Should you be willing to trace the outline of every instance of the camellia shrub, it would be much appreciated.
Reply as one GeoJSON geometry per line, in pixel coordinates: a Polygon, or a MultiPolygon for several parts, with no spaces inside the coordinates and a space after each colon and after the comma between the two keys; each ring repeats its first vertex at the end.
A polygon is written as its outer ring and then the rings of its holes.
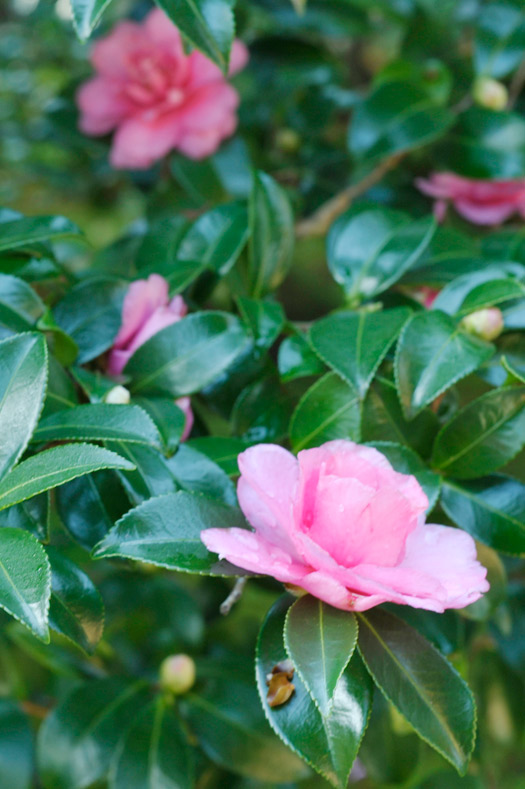
{"type": "Polygon", "coordinates": [[[347,789],[524,789],[525,785],[525,139],[525,8],[520,0],[256,0],[73,0],[8,0],[0,11],[0,123],[0,476],[0,789],[347,789]]]}

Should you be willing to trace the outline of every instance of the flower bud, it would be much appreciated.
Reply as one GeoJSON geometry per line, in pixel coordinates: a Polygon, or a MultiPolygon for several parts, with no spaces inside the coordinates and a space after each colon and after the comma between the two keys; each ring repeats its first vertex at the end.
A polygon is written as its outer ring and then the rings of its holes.
{"type": "Polygon", "coordinates": [[[497,307],[478,310],[468,315],[462,320],[461,324],[466,331],[482,339],[490,341],[496,339],[502,332],[504,328],[503,316],[501,312],[497,307]]]}
{"type": "Polygon", "coordinates": [[[170,691],[174,694],[179,695],[187,692],[194,685],[196,677],[196,669],[195,664],[192,658],[185,654],[178,654],[167,657],[161,664],[160,669],[160,684],[163,689],[170,691]]]}
{"type": "Polygon", "coordinates": [[[109,404],[129,404],[130,400],[130,393],[128,389],[121,385],[117,385],[108,391],[105,396],[104,401],[109,404]]]}
{"type": "Polygon", "coordinates": [[[301,137],[296,131],[290,128],[283,128],[276,132],[275,142],[278,148],[285,153],[295,153],[301,148],[301,137]]]}
{"type": "Polygon", "coordinates": [[[486,77],[480,77],[475,82],[473,88],[473,98],[476,103],[482,107],[496,111],[500,111],[506,108],[508,100],[508,92],[506,86],[500,82],[494,79],[486,77]]]}

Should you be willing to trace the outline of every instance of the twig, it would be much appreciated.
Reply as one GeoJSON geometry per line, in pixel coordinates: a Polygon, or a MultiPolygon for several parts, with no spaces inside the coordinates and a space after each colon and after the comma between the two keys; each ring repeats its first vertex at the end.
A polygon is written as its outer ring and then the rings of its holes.
{"type": "Polygon", "coordinates": [[[247,581],[247,577],[241,577],[236,580],[235,584],[230,593],[220,607],[220,613],[225,616],[229,614],[232,608],[240,599],[247,581]]]}
{"type": "Polygon", "coordinates": [[[509,96],[506,109],[511,110],[514,106],[525,84],[525,56],[514,74],[509,87],[509,96]]]}
{"type": "Polygon", "coordinates": [[[38,718],[42,720],[46,718],[50,711],[49,709],[41,705],[35,703],[28,700],[20,701],[20,705],[23,711],[29,716],[38,718]]]}
{"type": "Polygon", "coordinates": [[[390,171],[396,167],[406,154],[402,152],[393,155],[382,161],[377,167],[358,183],[345,189],[322,205],[312,216],[296,224],[296,236],[301,237],[321,236],[325,234],[335,219],[348,209],[354,200],[381,180],[390,171]]]}

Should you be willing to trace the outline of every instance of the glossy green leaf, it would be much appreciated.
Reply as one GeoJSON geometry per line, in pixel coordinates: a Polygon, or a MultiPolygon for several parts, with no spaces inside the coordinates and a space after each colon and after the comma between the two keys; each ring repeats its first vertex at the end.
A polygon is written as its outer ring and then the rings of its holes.
{"type": "Polygon", "coordinates": [[[13,528],[0,528],[0,607],[26,625],[41,639],[49,641],[48,626],[48,608],[51,589],[51,577],[50,568],[46,553],[38,541],[28,532],[13,528]]]}
{"type": "Polygon", "coordinates": [[[226,72],[235,29],[231,0],[157,0],[157,4],[161,7],[188,40],[226,72]]]}
{"type": "Polygon", "coordinates": [[[318,446],[326,441],[341,438],[360,440],[360,405],[359,398],[353,387],[344,381],[334,372],[325,375],[309,388],[299,402],[293,414],[290,426],[290,438],[295,452],[307,448],[318,446]]]}
{"type": "Polygon", "coordinates": [[[249,254],[251,277],[251,292],[254,298],[259,298],[269,290],[274,290],[286,276],[291,262],[294,245],[294,227],[293,214],[288,197],[282,188],[275,180],[265,173],[259,171],[254,174],[253,185],[249,203],[249,225],[250,229],[249,254]]]}
{"type": "Polygon", "coordinates": [[[177,261],[198,261],[222,275],[226,274],[236,262],[246,243],[248,236],[248,219],[246,209],[243,205],[236,203],[220,205],[201,215],[187,231],[181,241],[176,253],[177,261]]]}
{"type": "Polygon", "coordinates": [[[440,153],[440,159],[446,167],[458,173],[469,177],[503,179],[522,178],[525,171],[525,120],[520,114],[509,112],[496,112],[478,107],[474,107],[459,115],[457,123],[448,135],[440,153]]]}
{"type": "Polygon", "coordinates": [[[134,719],[117,754],[111,771],[109,785],[111,789],[169,789],[192,789],[194,785],[194,771],[192,754],[178,717],[163,698],[159,696],[141,711],[134,719]]]}
{"type": "Polygon", "coordinates": [[[262,711],[253,682],[249,684],[242,683],[234,675],[226,679],[213,682],[199,695],[190,694],[187,698],[186,713],[191,729],[195,732],[204,751],[209,758],[224,767],[249,778],[274,782],[278,776],[279,782],[293,781],[304,777],[309,773],[304,764],[286,748],[270,729],[262,711]]]}
{"type": "Polygon", "coordinates": [[[286,383],[297,378],[320,374],[325,371],[325,367],[316,354],[302,333],[298,332],[286,338],[280,343],[278,351],[278,368],[281,380],[286,383]]]}
{"type": "Polygon", "coordinates": [[[475,46],[474,62],[477,73],[498,78],[504,77],[519,65],[523,57],[523,52],[525,48],[525,10],[520,2],[512,2],[508,0],[501,0],[481,6],[477,21],[477,30],[475,46]]]}
{"type": "Polygon", "coordinates": [[[130,682],[122,678],[92,680],[73,689],[46,718],[40,729],[38,737],[38,764],[44,789],[86,789],[106,774],[117,744],[136,714],[137,710],[147,697],[147,691],[142,682],[130,682]]]}
{"type": "Polygon", "coordinates": [[[396,154],[416,149],[433,141],[443,135],[452,123],[454,117],[450,111],[432,101],[424,90],[408,82],[388,82],[379,85],[365,101],[357,107],[349,129],[348,143],[351,153],[357,158],[372,161],[396,154]]]}
{"type": "Polygon", "coordinates": [[[427,457],[431,451],[434,439],[440,425],[434,412],[427,408],[409,422],[405,418],[402,410],[394,383],[385,378],[378,376],[367,393],[363,406],[361,431],[363,441],[388,441],[408,445],[423,457],[427,457]]]}
{"type": "Polygon", "coordinates": [[[141,394],[167,395],[175,397],[194,393],[213,381],[247,350],[251,341],[247,331],[235,316],[217,312],[203,312],[186,317],[157,333],[136,351],[126,366],[125,373],[132,377],[132,391],[141,394]]]}
{"type": "Polygon", "coordinates": [[[186,572],[216,575],[224,574],[215,554],[209,552],[200,538],[201,531],[208,528],[246,528],[246,523],[240,510],[186,491],[179,492],[150,499],[126,514],[115,526],[96,548],[94,553],[95,558],[119,556],[186,572]]]}
{"type": "Polygon", "coordinates": [[[414,451],[407,447],[400,444],[386,441],[369,442],[388,459],[396,471],[405,474],[409,474],[415,476],[429,500],[428,513],[432,510],[439,496],[441,487],[441,479],[439,475],[430,470],[427,466],[414,451]]]}
{"type": "Polygon", "coordinates": [[[23,280],[13,276],[0,274],[0,323],[17,331],[26,331],[32,329],[45,310],[45,305],[32,287],[23,280]]]}
{"type": "Polygon", "coordinates": [[[365,204],[350,209],[335,222],[330,231],[327,243],[328,265],[336,281],[341,284],[351,299],[372,298],[390,287],[415,265],[427,248],[435,231],[435,221],[429,217],[415,221],[405,214],[391,209],[371,207],[365,204]]]}
{"type": "Polygon", "coordinates": [[[170,454],[174,452],[178,446],[185,427],[186,418],[184,412],[176,404],[172,399],[167,398],[145,397],[136,397],[133,402],[147,412],[155,424],[159,432],[164,446],[170,454]]]}
{"type": "Polygon", "coordinates": [[[421,737],[452,763],[462,775],[466,770],[474,744],[475,728],[475,707],[472,695],[467,685],[456,671],[441,654],[418,633],[400,619],[384,610],[377,608],[358,615],[359,625],[359,648],[367,667],[384,694],[415,729],[421,737]]]}
{"type": "Polygon", "coordinates": [[[57,323],[77,344],[79,351],[77,362],[82,364],[95,358],[110,348],[120,328],[123,301],[128,285],[122,281],[112,278],[98,276],[81,282],[70,290],[66,295],[54,308],[54,317],[57,323]]]}
{"type": "Polygon", "coordinates": [[[441,504],[447,515],[459,526],[478,540],[497,550],[514,554],[525,554],[525,485],[517,479],[502,475],[494,475],[467,482],[458,482],[446,480],[443,485],[441,504]]]}
{"type": "Polygon", "coordinates": [[[27,445],[41,412],[47,383],[47,350],[43,335],[26,333],[7,339],[0,343],[0,431],[2,438],[0,445],[0,479],[10,470],[20,457],[27,445]]]}
{"type": "Polygon", "coordinates": [[[362,399],[365,395],[377,369],[404,325],[410,316],[410,311],[404,307],[380,312],[344,312],[333,315],[316,322],[311,326],[309,338],[312,346],[320,358],[356,389],[362,399]]]}
{"type": "Polygon", "coordinates": [[[230,476],[240,473],[239,472],[237,460],[239,454],[248,448],[249,444],[241,439],[215,436],[208,436],[192,439],[186,443],[187,446],[196,448],[200,453],[204,454],[212,460],[230,476]]]}
{"type": "Polygon", "coordinates": [[[459,380],[475,370],[493,354],[493,346],[461,331],[450,317],[439,311],[431,310],[415,314],[405,326],[398,342],[395,362],[396,380],[401,403],[405,413],[409,419],[414,417],[440,394],[459,380]]]}
{"type": "Polygon", "coordinates": [[[56,548],[48,547],[47,552],[51,567],[51,596],[49,610],[49,624],[51,628],[68,638],[87,652],[92,652],[102,636],[104,621],[104,605],[100,594],[88,576],[72,561],[56,548]]]}
{"type": "Polygon", "coordinates": [[[77,235],[81,232],[70,220],[60,216],[37,216],[35,217],[24,217],[0,224],[0,252],[11,249],[26,247],[45,241],[50,241],[72,235],[77,235]]]}
{"type": "Polygon", "coordinates": [[[15,702],[9,699],[3,698],[0,701],[0,730],[2,734],[0,741],[0,786],[12,789],[30,789],[32,777],[33,753],[34,748],[33,741],[33,734],[28,719],[15,702]]]}
{"type": "Polygon", "coordinates": [[[525,278],[525,268],[519,264],[509,263],[503,263],[498,265],[488,265],[480,270],[467,273],[456,277],[441,290],[432,304],[432,309],[440,310],[451,315],[458,314],[467,314],[478,309],[505,301],[523,297],[525,288],[519,280],[525,278]]]}
{"type": "Polygon", "coordinates": [[[73,480],[57,488],[54,493],[58,513],[65,527],[72,537],[86,549],[91,550],[105,535],[130,507],[129,501],[115,472],[102,470],[73,480]]]}
{"type": "Polygon", "coordinates": [[[357,643],[358,625],[353,613],[336,609],[309,594],[300,598],[288,609],[284,631],[284,641],[287,652],[294,665],[323,716],[329,715],[337,685],[354,652],[357,643]]]}
{"type": "Polygon", "coordinates": [[[255,345],[260,348],[270,348],[278,337],[284,327],[285,321],[285,316],[281,304],[277,302],[257,300],[244,298],[239,298],[238,301],[240,313],[247,326],[249,327],[254,339],[255,345]]]}
{"type": "Polygon", "coordinates": [[[25,529],[38,539],[47,542],[48,538],[49,524],[49,493],[44,493],[1,511],[0,512],[0,527],[8,526],[14,528],[25,529]]]}
{"type": "Polygon", "coordinates": [[[132,444],[119,441],[107,443],[108,449],[127,459],[133,466],[133,470],[121,470],[117,473],[131,503],[135,506],[152,497],[175,492],[178,488],[175,478],[169,467],[167,459],[157,450],[151,447],[137,444],[132,444]]]}
{"type": "Polygon", "coordinates": [[[126,442],[145,444],[160,447],[160,436],[151,418],[138,405],[119,405],[98,403],[82,405],[56,413],[40,421],[32,440],[36,442],[45,442],[71,440],[115,440],[126,442]]]}
{"type": "Polygon", "coordinates": [[[372,684],[357,655],[351,661],[336,686],[330,714],[323,717],[297,672],[293,676],[295,691],[285,704],[270,709],[266,698],[268,689],[265,679],[276,665],[286,658],[283,636],[285,618],[292,601],[287,597],[282,597],[271,609],[260,631],[257,647],[256,666],[258,690],[267,717],[271,725],[284,742],[337,789],[344,789],[347,785],[349,774],[367,724],[372,698],[372,684]]]}
{"type": "Polygon", "coordinates": [[[491,473],[507,463],[521,450],[525,442],[525,387],[519,386],[492,391],[473,401],[458,412],[450,421],[446,423],[438,434],[434,445],[432,459],[433,465],[443,472],[462,479],[472,478],[491,473]]]}
{"type": "Polygon", "coordinates": [[[54,447],[39,453],[18,464],[0,483],[0,510],[45,491],[63,484],[82,475],[105,468],[132,469],[132,464],[118,455],[100,447],[88,444],[72,444],[54,447]]]}
{"type": "Polygon", "coordinates": [[[71,0],[71,7],[73,15],[73,22],[78,35],[81,40],[87,39],[98,22],[111,0],[71,0]]]}
{"type": "Polygon", "coordinates": [[[179,448],[175,455],[168,460],[168,466],[177,483],[181,488],[194,493],[200,493],[208,497],[222,502],[227,505],[235,506],[237,502],[234,486],[226,473],[210,458],[198,451],[195,447],[191,447],[184,443],[179,448]]]}

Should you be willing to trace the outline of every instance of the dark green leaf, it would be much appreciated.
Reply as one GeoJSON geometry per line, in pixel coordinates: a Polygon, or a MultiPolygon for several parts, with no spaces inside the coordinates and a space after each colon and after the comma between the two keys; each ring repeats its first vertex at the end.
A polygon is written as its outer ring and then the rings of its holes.
{"type": "Polygon", "coordinates": [[[276,665],[287,657],[282,636],[286,614],[292,602],[289,597],[282,597],[273,607],[266,618],[259,635],[256,658],[257,684],[264,710],[271,725],[284,742],[297,753],[337,789],[344,789],[347,785],[349,774],[367,724],[372,698],[372,684],[357,655],[353,658],[337,684],[330,714],[323,717],[297,672],[293,678],[295,690],[289,701],[282,705],[270,709],[266,698],[268,689],[265,679],[276,665]]]}
{"type": "Polygon", "coordinates": [[[176,253],[177,261],[198,261],[222,275],[226,274],[235,263],[243,249],[248,237],[248,219],[245,207],[237,203],[220,205],[201,215],[188,230],[182,239],[176,253]]]}
{"type": "Polygon", "coordinates": [[[94,554],[95,558],[119,556],[188,572],[215,575],[224,575],[215,555],[209,552],[200,538],[201,531],[208,528],[247,527],[244,518],[239,510],[204,497],[183,491],[148,500],[125,515],[95,549],[94,554]]]}
{"type": "Polygon", "coordinates": [[[109,785],[111,789],[170,789],[192,789],[194,785],[192,754],[178,717],[162,697],[158,697],[135,717],[123,741],[122,746],[117,754],[111,773],[109,785]]]}
{"type": "Polygon", "coordinates": [[[504,77],[519,65],[523,57],[523,52],[525,48],[525,11],[520,2],[510,2],[506,0],[486,4],[481,7],[478,18],[474,61],[477,73],[498,78],[504,77]]]}
{"type": "Polygon", "coordinates": [[[250,684],[244,684],[233,676],[222,681],[214,681],[202,694],[187,696],[187,716],[192,729],[196,734],[203,749],[209,758],[236,773],[262,781],[292,781],[303,778],[308,772],[303,763],[283,745],[270,729],[262,711],[255,688],[250,684]]]}
{"type": "Polygon", "coordinates": [[[259,171],[254,174],[253,185],[249,205],[249,224],[250,228],[249,255],[252,282],[251,291],[254,298],[259,298],[270,290],[274,290],[286,276],[291,262],[294,245],[294,230],[293,213],[286,192],[268,175],[259,171]]]}
{"type": "Polygon", "coordinates": [[[278,337],[284,327],[285,317],[282,306],[276,302],[239,298],[238,301],[240,312],[243,319],[250,329],[256,346],[262,348],[270,348],[278,337]]]}
{"type": "Polygon", "coordinates": [[[0,323],[17,331],[25,331],[32,329],[45,310],[45,305],[34,290],[23,280],[13,276],[0,274],[0,323]]]}
{"type": "Polygon", "coordinates": [[[337,374],[332,372],[327,374],[310,387],[300,400],[293,414],[290,426],[290,438],[295,452],[307,448],[318,446],[326,441],[341,438],[351,439],[358,441],[360,436],[360,405],[359,398],[353,387],[341,379],[337,374]]]}
{"type": "Polygon", "coordinates": [[[239,472],[237,461],[238,455],[250,445],[241,439],[215,436],[208,436],[189,440],[186,445],[194,448],[211,459],[230,476],[238,474],[239,472]]]}
{"type": "Polygon", "coordinates": [[[2,436],[0,447],[0,478],[10,471],[25,449],[37,422],[42,408],[47,382],[47,348],[43,336],[38,334],[23,334],[7,339],[0,343],[0,432],[2,436]]]}
{"type": "Polygon", "coordinates": [[[69,220],[60,216],[38,216],[36,217],[24,217],[0,224],[0,252],[10,249],[30,246],[43,241],[49,241],[67,236],[78,235],[81,231],[69,220]]]}
{"type": "Polygon", "coordinates": [[[159,432],[167,452],[171,454],[175,451],[179,444],[184,430],[186,418],[184,412],[176,404],[172,399],[165,398],[139,397],[133,401],[147,412],[155,424],[159,432]]]}
{"type": "Polygon", "coordinates": [[[320,358],[356,389],[362,399],[365,395],[376,371],[410,315],[408,308],[397,308],[380,312],[338,313],[314,323],[310,330],[310,339],[312,346],[320,358]]]}
{"type": "Polygon", "coordinates": [[[525,484],[508,476],[493,475],[481,479],[460,483],[448,480],[444,482],[441,500],[441,504],[447,515],[459,526],[478,540],[497,550],[515,554],[525,554],[525,484]]]}
{"type": "Polygon", "coordinates": [[[356,300],[372,298],[390,287],[420,259],[430,242],[435,231],[434,219],[426,218],[415,221],[405,214],[391,209],[371,207],[365,204],[350,209],[335,222],[330,231],[327,244],[328,265],[335,280],[342,285],[350,298],[356,300]]]}
{"type": "Polygon", "coordinates": [[[46,553],[38,541],[29,532],[7,527],[0,529],[0,606],[31,629],[39,638],[48,641],[48,607],[51,590],[51,573],[46,553]]]}
{"type": "Polygon", "coordinates": [[[158,4],[193,45],[199,49],[226,72],[235,30],[231,0],[156,0],[158,4]]]}
{"type": "Polygon", "coordinates": [[[56,548],[48,547],[47,551],[51,566],[52,576],[51,582],[52,588],[49,611],[49,623],[50,627],[68,638],[87,652],[92,652],[101,638],[104,624],[104,606],[100,594],[90,579],[79,567],[56,548]]]}
{"type": "Polygon", "coordinates": [[[434,445],[432,459],[433,465],[447,474],[465,479],[476,477],[491,473],[511,460],[522,448],[525,441],[525,387],[519,386],[489,392],[466,406],[447,422],[438,434],[434,445]]]}
{"type": "Polygon", "coordinates": [[[278,369],[282,381],[287,382],[297,378],[320,374],[326,369],[312,349],[310,345],[302,333],[297,332],[291,336],[284,339],[279,346],[278,355],[278,369]]]}
{"type": "Polygon", "coordinates": [[[175,492],[178,488],[176,481],[168,465],[167,459],[157,450],[147,446],[120,442],[108,442],[108,448],[129,460],[134,465],[134,470],[125,470],[117,472],[132,505],[138,505],[148,498],[175,492]]]}
{"type": "Polygon", "coordinates": [[[39,453],[20,463],[0,482],[0,510],[83,475],[105,468],[132,469],[132,464],[116,454],[100,447],[88,444],[72,444],[54,447],[39,453]]]}
{"type": "Polygon", "coordinates": [[[159,332],[138,349],[127,364],[124,372],[133,378],[132,389],[135,393],[177,396],[191,394],[198,391],[215,379],[246,351],[251,342],[247,331],[235,316],[217,312],[203,312],[186,317],[159,332]]]}
{"type": "Polygon", "coordinates": [[[137,710],[145,700],[147,692],[142,682],[131,682],[121,679],[92,680],[76,688],[66,696],[46,719],[40,729],[38,737],[38,761],[42,783],[45,789],[85,789],[105,775],[118,742],[135,716],[137,710]]]}
{"type": "Polygon", "coordinates": [[[111,0],[71,0],[71,5],[73,16],[73,20],[78,36],[82,41],[88,38],[111,0]]]}
{"type": "Polygon", "coordinates": [[[300,598],[288,609],[284,631],[284,641],[287,652],[294,665],[323,716],[328,716],[331,708],[336,687],[353,654],[357,641],[358,628],[355,616],[351,613],[334,608],[308,594],[300,598]]]}
{"type": "Polygon", "coordinates": [[[128,285],[120,280],[97,277],[80,283],[70,290],[54,309],[54,316],[57,323],[76,343],[79,349],[77,363],[82,364],[93,359],[110,348],[120,328],[123,301],[128,285]]]}
{"type": "Polygon", "coordinates": [[[0,785],[6,789],[29,789],[31,784],[33,757],[33,735],[27,718],[15,702],[3,697],[0,701],[0,730],[2,734],[0,741],[0,785]]]}
{"type": "Polygon", "coordinates": [[[36,442],[45,442],[71,440],[117,440],[123,442],[139,443],[160,447],[160,436],[150,417],[137,405],[119,405],[98,403],[82,405],[56,413],[40,421],[32,440],[36,442]]]}
{"type": "Polygon", "coordinates": [[[417,731],[420,736],[446,758],[463,774],[466,770],[474,744],[475,728],[475,706],[471,692],[460,676],[441,654],[418,633],[397,617],[383,610],[377,608],[358,615],[360,627],[359,649],[371,674],[385,695],[417,731]]]}
{"type": "Polygon", "coordinates": [[[357,107],[349,129],[348,143],[351,153],[358,158],[373,161],[398,153],[413,150],[429,143],[444,134],[452,123],[454,117],[450,111],[432,101],[423,89],[405,82],[388,82],[379,85],[365,101],[357,107]]]}
{"type": "Polygon", "coordinates": [[[398,343],[395,364],[397,385],[401,402],[407,418],[413,418],[440,394],[459,380],[475,370],[493,354],[493,346],[461,331],[450,317],[439,311],[432,310],[419,312],[413,316],[403,329],[398,343]]]}
{"type": "Polygon", "coordinates": [[[221,501],[226,505],[235,506],[237,502],[234,486],[226,473],[211,459],[194,448],[184,443],[179,448],[175,455],[168,460],[168,465],[179,486],[184,489],[194,493],[201,493],[207,497],[221,501]]]}
{"type": "Polygon", "coordinates": [[[14,528],[25,529],[38,539],[44,541],[48,541],[49,499],[49,493],[44,493],[1,511],[0,512],[0,527],[8,526],[14,528]]]}

